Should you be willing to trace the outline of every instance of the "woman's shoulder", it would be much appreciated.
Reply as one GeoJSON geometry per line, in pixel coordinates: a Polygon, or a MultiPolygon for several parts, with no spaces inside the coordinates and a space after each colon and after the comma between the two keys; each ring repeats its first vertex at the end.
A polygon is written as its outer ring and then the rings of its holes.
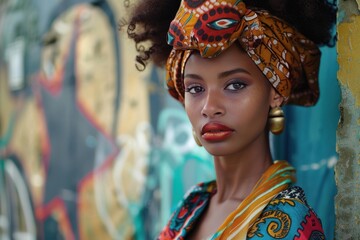
{"type": "Polygon", "coordinates": [[[273,238],[288,239],[325,239],[324,233],[321,222],[312,208],[308,204],[303,189],[297,186],[293,186],[278,194],[267,206],[263,211],[261,215],[248,232],[248,239],[269,239],[273,238]]]}

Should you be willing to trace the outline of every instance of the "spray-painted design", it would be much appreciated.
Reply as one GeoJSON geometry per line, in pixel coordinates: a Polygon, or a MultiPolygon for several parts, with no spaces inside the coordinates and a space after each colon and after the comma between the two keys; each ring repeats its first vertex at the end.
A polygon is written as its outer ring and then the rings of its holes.
{"type": "Polygon", "coordinates": [[[7,236],[11,233],[14,238],[21,239],[21,238],[28,239],[36,239],[36,223],[34,217],[34,210],[32,204],[29,200],[30,196],[28,185],[18,164],[20,164],[13,158],[8,158],[0,162],[1,166],[0,169],[1,175],[0,184],[1,190],[6,191],[6,194],[1,194],[0,197],[1,201],[0,206],[0,231],[1,229],[0,238],[3,239],[7,239],[7,236]]]}
{"type": "MultiPolygon", "coordinates": [[[[136,79],[140,75],[135,69],[129,74],[122,70],[121,58],[123,58],[118,33],[111,30],[116,23],[113,11],[104,0],[93,4],[60,4],[61,12],[55,15],[43,38],[37,68],[31,73],[25,71],[23,84],[13,84],[8,80],[14,77],[5,69],[1,78],[3,106],[1,128],[1,206],[0,210],[2,237],[26,236],[30,239],[88,239],[94,236],[103,239],[151,239],[156,235],[187,188],[196,182],[213,178],[212,162],[204,150],[197,148],[191,137],[191,129],[183,111],[163,104],[169,100],[161,92],[148,94],[151,99],[127,99],[121,96],[132,88],[142,87],[143,92],[149,92],[149,87],[142,83],[135,86],[122,82],[128,77],[136,79]],[[127,102],[135,112],[138,105],[149,105],[157,115],[149,117],[146,112],[133,124],[126,123],[131,114],[124,116],[122,108],[127,108],[127,102]],[[16,96],[13,91],[28,92],[26,96],[16,96]],[[11,218],[16,209],[21,219],[11,218]],[[31,142],[27,148],[23,149],[25,141],[31,142]],[[13,104],[16,108],[6,107],[13,104]],[[28,128],[34,124],[33,129],[28,128]]],[[[150,71],[152,86],[161,90],[161,80],[156,69],[150,71]]],[[[28,48],[22,44],[19,50],[28,48]]]]}

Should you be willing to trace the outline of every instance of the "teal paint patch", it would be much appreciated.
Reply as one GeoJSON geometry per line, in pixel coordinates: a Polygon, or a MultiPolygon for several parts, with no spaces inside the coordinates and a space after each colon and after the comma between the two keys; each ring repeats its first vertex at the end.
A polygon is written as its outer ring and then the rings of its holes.
{"type": "Polygon", "coordinates": [[[337,22],[340,23],[344,21],[346,15],[344,11],[343,10],[339,10],[341,11],[338,11],[337,16],[337,22]]]}

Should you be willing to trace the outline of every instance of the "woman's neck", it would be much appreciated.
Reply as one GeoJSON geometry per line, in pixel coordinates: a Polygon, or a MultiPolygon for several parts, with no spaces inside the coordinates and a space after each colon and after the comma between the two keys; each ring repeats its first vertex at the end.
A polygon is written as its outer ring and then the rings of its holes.
{"type": "Polygon", "coordinates": [[[221,203],[230,200],[240,202],[248,196],[259,179],[262,175],[273,162],[271,156],[269,143],[266,135],[264,138],[259,140],[257,143],[253,143],[241,152],[235,155],[227,156],[218,156],[214,157],[215,168],[217,181],[217,192],[213,199],[219,203],[221,203]]]}

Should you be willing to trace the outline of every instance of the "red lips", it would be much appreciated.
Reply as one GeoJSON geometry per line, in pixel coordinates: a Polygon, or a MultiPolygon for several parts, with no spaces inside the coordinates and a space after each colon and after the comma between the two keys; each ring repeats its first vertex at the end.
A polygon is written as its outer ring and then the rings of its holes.
{"type": "Polygon", "coordinates": [[[210,142],[215,142],[222,141],[228,138],[232,134],[234,130],[224,125],[217,123],[207,123],[209,124],[204,125],[201,132],[202,136],[203,139],[210,142]]]}

